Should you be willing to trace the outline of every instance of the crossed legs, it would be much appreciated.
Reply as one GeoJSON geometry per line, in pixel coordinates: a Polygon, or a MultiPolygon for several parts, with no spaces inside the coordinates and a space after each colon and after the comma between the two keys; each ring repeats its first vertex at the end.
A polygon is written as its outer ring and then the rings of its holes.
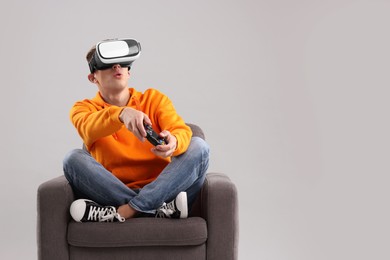
{"type": "Polygon", "coordinates": [[[137,212],[155,214],[156,210],[165,202],[173,199],[182,191],[187,191],[188,203],[190,208],[203,184],[208,166],[209,160],[209,148],[206,142],[202,139],[198,137],[193,137],[187,151],[179,156],[172,158],[171,162],[160,174],[155,181],[138,190],[133,190],[129,188],[99,163],[86,151],[82,149],[76,149],[69,152],[64,159],[64,174],[72,187],[77,197],[90,199],[102,205],[107,205],[118,207],[118,212],[125,218],[129,218],[135,216],[137,212]]]}

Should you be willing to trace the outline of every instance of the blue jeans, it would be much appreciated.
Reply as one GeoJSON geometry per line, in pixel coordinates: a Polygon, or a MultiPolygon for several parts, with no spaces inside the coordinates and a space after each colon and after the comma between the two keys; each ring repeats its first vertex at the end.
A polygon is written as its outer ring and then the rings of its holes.
{"type": "Polygon", "coordinates": [[[76,149],[69,152],[64,159],[64,174],[75,193],[76,197],[90,199],[102,205],[117,206],[128,204],[137,211],[141,212],[154,214],[156,210],[164,203],[173,200],[182,190],[187,192],[188,203],[190,208],[203,184],[208,166],[209,162],[209,148],[206,142],[202,139],[198,137],[193,137],[187,151],[179,156],[173,157],[171,161],[154,181],[146,185],[142,189],[134,190],[129,188],[121,181],[94,159],[86,150],[80,149],[76,149]]]}

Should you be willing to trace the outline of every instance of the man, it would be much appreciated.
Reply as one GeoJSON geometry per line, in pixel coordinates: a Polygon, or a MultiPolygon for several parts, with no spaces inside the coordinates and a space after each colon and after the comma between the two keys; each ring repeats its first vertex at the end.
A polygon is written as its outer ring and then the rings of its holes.
{"type": "Polygon", "coordinates": [[[96,51],[97,45],[88,52],[86,58],[91,68],[87,79],[98,87],[98,92],[94,98],[76,102],[70,111],[70,117],[84,143],[85,149],[75,149],[68,153],[64,160],[64,173],[78,198],[71,206],[70,211],[73,219],[80,222],[89,221],[123,221],[129,218],[141,216],[149,216],[179,218],[185,218],[204,181],[209,159],[209,148],[202,138],[192,137],[191,130],[177,113],[169,98],[155,89],[149,89],[142,93],[127,86],[130,75],[130,68],[133,61],[114,64],[99,65],[100,53],[96,51]],[[150,126],[158,133],[163,143],[155,146],[144,139],[148,136],[144,126],[150,126]]]}

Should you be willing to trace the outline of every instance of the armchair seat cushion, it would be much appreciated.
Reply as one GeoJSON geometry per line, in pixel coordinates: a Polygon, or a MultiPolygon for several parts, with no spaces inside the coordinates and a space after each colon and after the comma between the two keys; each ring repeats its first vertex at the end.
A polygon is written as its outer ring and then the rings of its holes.
{"type": "Polygon", "coordinates": [[[198,217],[192,217],[185,219],[144,218],[127,219],[124,223],[101,223],[93,222],[79,223],[71,221],[68,226],[67,239],[69,244],[76,247],[124,247],[147,246],[194,246],[204,244],[207,239],[207,224],[204,218],[198,217]]]}

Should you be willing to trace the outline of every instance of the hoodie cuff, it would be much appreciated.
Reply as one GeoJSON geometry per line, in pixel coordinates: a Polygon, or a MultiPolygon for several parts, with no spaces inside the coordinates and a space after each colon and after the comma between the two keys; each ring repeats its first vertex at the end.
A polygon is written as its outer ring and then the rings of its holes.
{"type": "Polygon", "coordinates": [[[114,122],[116,122],[122,124],[124,123],[120,120],[119,116],[123,109],[124,109],[123,107],[113,106],[111,107],[110,107],[109,111],[110,119],[114,122]]]}

